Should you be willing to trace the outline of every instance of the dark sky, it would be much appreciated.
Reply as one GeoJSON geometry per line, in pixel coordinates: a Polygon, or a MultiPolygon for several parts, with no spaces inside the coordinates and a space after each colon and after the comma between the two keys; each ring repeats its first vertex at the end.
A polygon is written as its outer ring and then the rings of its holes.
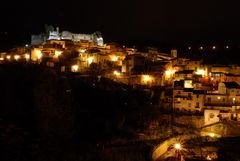
{"type": "Polygon", "coordinates": [[[50,1],[45,0],[39,1],[20,1],[14,2],[9,0],[5,2],[1,2],[0,9],[1,27],[0,25],[1,37],[4,35],[18,35],[12,39],[29,41],[31,33],[38,33],[44,30],[44,24],[51,24],[55,26],[59,26],[61,30],[67,30],[78,33],[91,33],[98,30],[102,32],[103,36],[109,40],[150,40],[172,42],[176,43],[196,41],[240,41],[240,17],[239,4],[238,0],[123,0],[119,1],[113,0],[57,0],[50,1]]]}

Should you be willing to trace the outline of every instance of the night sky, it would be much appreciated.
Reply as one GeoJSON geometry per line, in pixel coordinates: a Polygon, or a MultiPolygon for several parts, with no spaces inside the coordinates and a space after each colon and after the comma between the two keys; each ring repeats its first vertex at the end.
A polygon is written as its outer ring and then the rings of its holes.
{"type": "Polygon", "coordinates": [[[19,1],[15,2],[9,1],[5,2],[0,5],[1,27],[0,25],[1,37],[11,37],[11,41],[22,42],[28,42],[32,33],[37,34],[44,31],[44,24],[51,24],[56,27],[59,26],[61,31],[68,30],[77,33],[91,33],[95,31],[101,31],[105,39],[109,41],[118,41],[122,40],[133,41],[151,40],[164,42],[177,43],[193,42],[216,41],[231,41],[238,42],[240,39],[240,21],[239,2],[236,0],[156,0],[123,0],[119,1],[111,0],[87,0],[83,1],[79,0],[55,1],[48,1],[44,0],[40,1],[32,1],[19,1]]]}

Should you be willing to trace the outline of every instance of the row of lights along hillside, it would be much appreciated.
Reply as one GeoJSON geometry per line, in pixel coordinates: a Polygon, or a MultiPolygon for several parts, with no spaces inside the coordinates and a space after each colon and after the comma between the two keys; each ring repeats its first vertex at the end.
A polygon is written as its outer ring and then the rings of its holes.
{"type": "Polygon", "coordinates": [[[195,49],[200,50],[210,50],[208,49],[212,50],[216,50],[221,48],[221,49],[225,48],[223,49],[230,49],[230,47],[231,46],[227,45],[223,47],[218,47],[214,45],[212,46],[202,46],[194,48],[195,47],[189,46],[186,48],[189,50],[197,50],[195,49]]]}

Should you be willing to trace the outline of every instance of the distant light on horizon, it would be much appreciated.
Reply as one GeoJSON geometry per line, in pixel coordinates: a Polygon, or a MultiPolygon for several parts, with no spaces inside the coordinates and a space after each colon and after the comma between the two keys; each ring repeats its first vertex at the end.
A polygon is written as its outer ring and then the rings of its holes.
{"type": "Polygon", "coordinates": [[[216,46],[213,46],[212,49],[215,50],[216,48],[216,46]]]}
{"type": "Polygon", "coordinates": [[[200,50],[203,50],[203,46],[202,47],[201,45],[200,50]]]}
{"type": "Polygon", "coordinates": [[[191,50],[193,48],[190,46],[189,45],[188,50],[191,50]]]}

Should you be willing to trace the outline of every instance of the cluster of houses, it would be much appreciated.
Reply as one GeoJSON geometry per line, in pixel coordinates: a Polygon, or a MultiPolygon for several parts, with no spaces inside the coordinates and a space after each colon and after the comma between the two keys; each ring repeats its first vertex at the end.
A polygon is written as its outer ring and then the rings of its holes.
{"type": "MultiPolygon", "coordinates": [[[[205,64],[203,60],[193,60],[182,58],[177,58],[167,64],[167,69],[165,72],[166,80],[165,84],[172,84],[172,94],[170,95],[171,101],[171,106],[174,111],[178,111],[196,113],[204,113],[205,119],[205,123],[209,124],[217,122],[221,120],[234,120],[236,121],[240,119],[240,80],[240,67],[237,65],[227,65],[205,64]]],[[[170,97],[165,96],[163,100],[170,97]]],[[[169,104],[165,104],[169,107],[170,109],[169,104]]]]}
{"type": "Polygon", "coordinates": [[[146,88],[150,88],[161,87],[170,88],[172,92],[161,95],[161,100],[163,108],[170,108],[175,111],[197,113],[205,113],[206,122],[213,123],[220,120],[228,119],[235,120],[240,120],[240,66],[236,65],[227,65],[207,64],[201,59],[197,60],[186,58],[178,57],[177,50],[171,50],[171,54],[163,53],[154,48],[149,48],[145,51],[139,51],[135,48],[130,48],[114,43],[103,44],[103,39],[99,32],[92,34],[73,34],[67,31],[60,33],[58,27],[55,32],[54,28],[48,27],[46,33],[41,35],[32,35],[32,43],[23,47],[15,48],[7,52],[0,54],[0,62],[22,61],[41,64],[55,69],[59,72],[73,72],[81,74],[85,74],[94,71],[98,75],[112,79],[119,82],[134,86],[142,86],[146,88]]]}

